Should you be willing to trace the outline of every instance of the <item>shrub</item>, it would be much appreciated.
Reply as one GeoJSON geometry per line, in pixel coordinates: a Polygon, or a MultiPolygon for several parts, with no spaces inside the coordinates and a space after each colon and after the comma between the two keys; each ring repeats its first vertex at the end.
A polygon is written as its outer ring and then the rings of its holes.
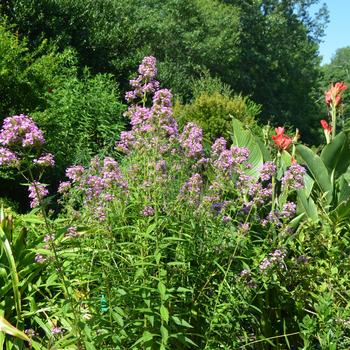
{"type": "Polygon", "coordinates": [[[101,154],[112,151],[115,142],[125,123],[122,115],[124,110],[122,103],[118,102],[120,98],[118,89],[110,75],[99,74],[93,77],[86,69],[80,79],[76,72],[70,77],[64,77],[57,82],[47,97],[47,108],[43,111],[32,113],[33,117],[43,129],[46,135],[48,148],[55,156],[60,173],[70,164],[81,163],[85,164],[91,159],[92,155],[101,154]]]}
{"type": "Polygon", "coordinates": [[[204,93],[196,96],[191,104],[183,105],[179,103],[175,104],[174,114],[181,124],[191,121],[195,122],[202,128],[207,139],[212,140],[219,137],[229,138],[232,127],[231,126],[232,118],[235,118],[243,122],[244,124],[252,126],[255,124],[255,119],[260,112],[261,107],[248,98],[241,95],[236,95],[232,97],[216,92],[212,94],[204,93]]]}

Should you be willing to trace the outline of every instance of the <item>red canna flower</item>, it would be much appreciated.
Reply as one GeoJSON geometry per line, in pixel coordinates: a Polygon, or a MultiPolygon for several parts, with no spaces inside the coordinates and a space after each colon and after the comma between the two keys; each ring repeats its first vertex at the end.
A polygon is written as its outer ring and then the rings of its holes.
{"type": "Polygon", "coordinates": [[[330,134],[332,131],[332,126],[329,124],[328,123],[326,120],[321,120],[320,122],[325,132],[328,132],[330,134]]]}
{"type": "Polygon", "coordinates": [[[292,138],[284,134],[284,129],[283,127],[279,127],[275,129],[275,131],[277,135],[273,135],[272,138],[276,145],[280,150],[285,150],[289,148],[289,147],[292,143],[292,138]]]}
{"type": "Polygon", "coordinates": [[[329,105],[333,104],[336,106],[338,106],[341,101],[341,96],[343,91],[347,89],[347,84],[346,86],[344,82],[338,82],[333,85],[330,88],[325,94],[325,100],[327,105],[329,105]]]}

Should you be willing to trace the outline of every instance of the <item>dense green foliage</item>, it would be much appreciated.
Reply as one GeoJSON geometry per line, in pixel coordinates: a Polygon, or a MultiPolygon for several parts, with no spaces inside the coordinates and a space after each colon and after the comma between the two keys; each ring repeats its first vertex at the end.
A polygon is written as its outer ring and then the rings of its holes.
{"type": "Polygon", "coordinates": [[[100,0],[7,0],[2,6],[2,11],[15,26],[20,34],[28,37],[32,47],[38,47],[42,38],[49,38],[62,50],[71,45],[77,52],[80,66],[88,65],[95,72],[111,72],[122,87],[126,87],[126,79],[143,56],[153,54],[159,61],[160,80],[188,103],[191,96],[191,78],[197,79],[206,70],[213,76],[218,76],[236,92],[251,96],[253,100],[263,106],[261,118],[264,122],[273,118],[274,123],[288,123],[299,128],[303,137],[310,143],[314,141],[312,130],[318,127],[319,109],[316,101],[320,98],[318,79],[320,75],[318,51],[318,42],[322,38],[324,26],[327,20],[327,11],[323,6],[314,16],[310,16],[310,7],[318,4],[319,0],[306,1],[300,0],[261,0],[257,1],[223,0],[169,0],[165,1],[143,0],[132,1],[100,0]]]}
{"type": "Polygon", "coordinates": [[[177,104],[174,109],[175,117],[183,124],[192,121],[199,125],[203,130],[206,137],[211,140],[222,136],[226,138],[229,138],[231,130],[232,117],[244,122],[247,125],[253,126],[255,119],[259,114],[261,107],[253,102],[249,98],[238,95],[231,97],[227,95],[223,95],[215,91],[214,93],[210,95],[206,93],[195,97],[192,103],[185,105],[177,104]]]}
{"type": "Polygon", "coordinates": [[[92,156],[98,154],[103,154],[112,150],[120,132],[124,126],[122,115],[124,108],[119,101],[119,93],[114,82],[109,75],[100,74],[93,76],[86,70],[79,79],[75,70],[71,68],[70,77],[63,77],[49,93],[46,100],[47,106],[45,110],[32,113],[33,117],[45,131],[47,141],[49,145],[48,150],[55,154],[59,169],[64,170],[68,165],[78,163],[87,164],[92,156]]]}

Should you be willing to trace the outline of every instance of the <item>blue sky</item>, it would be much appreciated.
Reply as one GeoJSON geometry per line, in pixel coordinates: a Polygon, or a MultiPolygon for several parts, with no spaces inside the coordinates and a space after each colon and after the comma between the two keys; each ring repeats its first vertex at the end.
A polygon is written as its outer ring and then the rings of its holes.
{"type": "Polygon", "coordinates": [[[341,48],[346,46],[350,46],[350,0],[325,0],[320,2],[326,2],[328,8],[330,17],[329,19],[330,21],[326,29],[325,34],[326,34],[320,46],[319,52],[323,57],[322,63],[328,64],[338,48],[341,48]]]}

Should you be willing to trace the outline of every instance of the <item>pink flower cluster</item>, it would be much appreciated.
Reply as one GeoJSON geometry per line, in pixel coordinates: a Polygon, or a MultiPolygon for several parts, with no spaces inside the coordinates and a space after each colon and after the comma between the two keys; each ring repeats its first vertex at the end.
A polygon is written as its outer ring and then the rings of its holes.
{"type": "Polygon", "coordinates": [[[133,90],[126,93],[125,97],[127,101],[131,101],[137,98],[143,98],[146,94],[150,94],[155,92],[159,87],[159,82],[155,78],[157,74],[156,61],[155,57],[149,56],[143,59],[141,64],[138,69],[139,75],[137,78],[130,80],[130,85],[132,86],[133,90]]]}
{"type": "Polygon", "coordinates": [[[16,154],[8,149],[3,147],[0,147],[0,166],[16,166],[19,162],[19,160],[16,154]]]}
{"type": "Polygon", "coordinates": [[[196,124],[192,123],[188,123],[185,127],[179,139],[180,144],[183,149],[186,156],[192,158],[199,158],[203,153],[203,147],[202,142],[203,136],[202,129],[197,126],[196,124]]]}
{"type": "Polygon", "coordinates": [[[105,207],[106,203],[114,200],[115,196],[113,192],[115,188],[126,190],[128,185],[124,179],[118,164],[112,157],[105,157],[102,161],[96,157],[91,160],[90,167],[85,169],[83,166],[79,165],[72,166],[66,170],[66,175],[70,181],[61,182],[58,192],[62,194],[67,193],[72,188],[74,188],[84,196],[85,204],[94,208],[95,215],[98,215],[101,220],[105,218],[105,207]]]}
{"type": "Polygon", "coordinates": [[[31,201],[30,203],[30,207],[33,208],[38,207],[41,203],[43,199],[43,198],[47,196],[49,192],[46,188],[46,185],[36,181],[33,182],[28,188],[29,193],[29,197],[31,201]]]}
{"type": "Polygon", "coordinates": [[[29,147],[44,144],[45,140],[42,132],[33,121],[32,119],[25,115],[21,114],[6,118],[3,123],[2,129],[0,133],[0,143],[4,146],[16,146],[29,147]]]}

